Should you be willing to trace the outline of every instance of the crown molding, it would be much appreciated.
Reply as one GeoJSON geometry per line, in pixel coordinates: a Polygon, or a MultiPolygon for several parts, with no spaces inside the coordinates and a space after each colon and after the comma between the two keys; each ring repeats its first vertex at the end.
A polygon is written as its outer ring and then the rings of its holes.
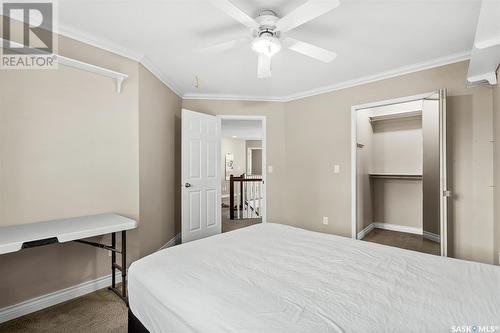
{"type": "Polygon", "coordinates": [[[470,59],[471,51],[469,50],[438,58],[423,62],[401,67],[391,70],[372,75],[367,76],[352,80],[346,81],[340,83],[295,94],[289,95],[283,98],[286,102],[300,99],[334,91],[353,87],[392,78],[417,72],[464,61],[470,59]]]}
{"type": "Polygon", "coordinates": [[[235,95],[213,94],[204,94],[202,93],[198,94],[190,93],[186,93],[181,97],[185,100],[219,100],[236,101],[259,102],[285,102],[284,98],[278,97],[274,97],[251,95],[235,95]]]}
{"type": "Polygon", "coordinates": [[[156,66],[154,62],[147,56],[146,55],[141,58],[139,62],[156,77],[166,86],[174,93],[179,97],[182,98],[184,94],[183,93],[181,89],[172,81],[168,78],[166,74],[156,66]]]}
{"type": "Polygon", "coordinates": [[[110,52],[137,62],[144,66],[147,69],[164,84],[173,92],[181,98],[182,98],[183,94],[182,90],[176,85],[151,61],[147,55],[135,52],[129,49],[103,39],[96,38],[75,29],[70,28],[64,25],[59,24],[56,33],[65,37],[87,44],[105,51],[110,52]]]}
{"type": "Polygon", "coordinates": [[[103,39],[95,37],[78,30],[74,29],[62,24],[58,24],[57,34],[92,46],[103,50],[109,52],[116,54],[134,61],[139,62],[144,56],[144,54],[135,52],[127,48],[123,47],[119,45],[103,39]]]}
{"type": "Polygon", "coordinates": [[[183,99],[187,100],[192,99],[199,100],[203,99],[208,100],[232,100],[249,101],[272,102],[288,102],[318,95],[326,93],[349,88],[379,81],[404,75],[434,68],[463,61],[470,59],[471,51],[463,51],[449,56],[437,58],[432,60],[410,65],[368,76],[335,84],[281,97],[277,96],[232,95],[214,94],[195,94],[187,93],[183,95],[183,99]]]}
{"type": "Polygon", "coordinates": [[[241,101],[264,102],[288,102],[309,97],[379,81],[395,77],[413,73],[446,65],[463,61],[470,59],[471,51],[469,50],[438,58],[428,61],[414,64],[367,76],[301,92],[284,96],[235,95],[194,93],[185,93],[163,72],[159,68],[147,55],[138,53],[103,39],[96,38],[77,30],[68,28],[67,26],[59,24],[57,33],[76,40],[135,61],[141,64],[177,95],[183,99],[188,100],[222,100],[241,101]]]}

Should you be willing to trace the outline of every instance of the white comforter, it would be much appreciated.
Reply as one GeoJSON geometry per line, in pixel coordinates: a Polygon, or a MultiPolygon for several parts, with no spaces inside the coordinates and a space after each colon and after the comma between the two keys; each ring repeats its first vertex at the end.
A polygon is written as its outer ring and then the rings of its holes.
{"type": "Polygon", "coordinates": [[[283,225],[267,223],[254,226],[159,251],[133,263],[129,271],[129,297],[131,310],[151,333],[158,332],[463,332],[468,328],[473,333],[485,328],[500,331],[500,267],[439,257],[336,236],[312,232],[283,225]],[[475,332],[473,325],[479,326],[475,332]]]}

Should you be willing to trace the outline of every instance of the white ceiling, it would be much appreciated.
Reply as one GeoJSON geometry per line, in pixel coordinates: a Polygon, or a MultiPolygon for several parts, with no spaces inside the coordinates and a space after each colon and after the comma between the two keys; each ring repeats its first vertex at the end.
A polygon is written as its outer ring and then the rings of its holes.
{"type": "MultiPolygon", "coordinates": [[[[480,6],[480,0],[341,0],[340,7],[290,32],[289,36],[335,51],[339,55],[333,63],[325,64],[285,49],[273,58],[273,78],[259,80],[256,76],[257,58],[248,45],[216,54],[201,54],[198,49],[226,41],[249,36],[248,29],[204,0],[93,0],[59,0],[59,24],[61,33],[74,37],[137,59],[144,58],[145,64],[184,97],[194,96],[280,99],[353,83],[395,73],[457,61],[467,57],[472,47],[480,6]],[[199,77],[200,88],[195,88],[195,76],[199,77]]],[[[306,0],[233,0],[234,4],[253,17],[261,9],[273,9],[282,17],[306,0]]]]}

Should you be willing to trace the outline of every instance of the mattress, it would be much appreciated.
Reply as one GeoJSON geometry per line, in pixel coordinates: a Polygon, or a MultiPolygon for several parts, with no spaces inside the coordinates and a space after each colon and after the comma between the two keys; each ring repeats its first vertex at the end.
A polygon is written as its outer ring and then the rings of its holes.
{"type": "Polygon", "coordinates": [[[497,330],[500,325],[500,267],[430,255],[277,224],[265,223],[173,247],[160,251],[134,262],[129,269],[129,298],[131,310],[151,333],[158,332],[462,332],[483,329],[497,330]]]}

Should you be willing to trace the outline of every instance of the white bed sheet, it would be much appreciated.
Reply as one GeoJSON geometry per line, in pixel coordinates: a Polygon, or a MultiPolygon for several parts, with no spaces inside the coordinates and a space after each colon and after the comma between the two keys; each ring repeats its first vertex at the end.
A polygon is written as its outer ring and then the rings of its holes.
{"type": "Polygon", "coordinates": [[[282,225],[268,223],[253,226],[162,250],[133,263],[129,271],[129,297],[131,310],[151,333],[162,332],[452,332],[477,325],[499,330],[500,322],[500,267],[424,254],[332,235],[317,233],[282,225]]]}

